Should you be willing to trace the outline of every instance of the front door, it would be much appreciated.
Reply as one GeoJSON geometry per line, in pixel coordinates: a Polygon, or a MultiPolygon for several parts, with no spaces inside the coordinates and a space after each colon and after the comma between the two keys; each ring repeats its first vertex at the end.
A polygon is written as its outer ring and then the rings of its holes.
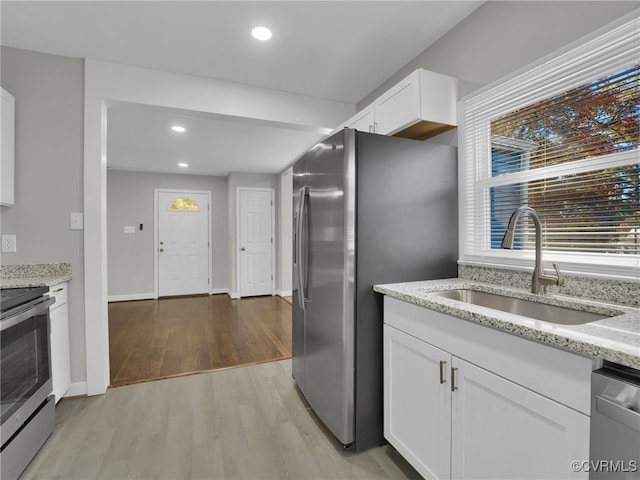
{"type": "Polygon", "coordinates": [[[209,193],[196,192],[157,191],[158,224],[157,246],[158,258],[158,293],[160,297],[167,296],[200,294],[209,292],[209,193]]]}
{"type": "Polygon", "coordinates": [[[270,295],[274,294],[273,269],[273,189],[260,189],[238,188],[238,219],[239,291],[241,297],[249,296],[270,295]]]}

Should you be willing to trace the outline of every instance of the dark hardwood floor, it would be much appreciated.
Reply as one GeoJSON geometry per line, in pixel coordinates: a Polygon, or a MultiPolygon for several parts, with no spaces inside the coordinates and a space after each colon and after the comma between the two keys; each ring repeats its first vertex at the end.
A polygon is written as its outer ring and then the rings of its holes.
{"type": "Polygon", "coordinates": [[[200,372],[291,358],[291,304],[277,296],[245,298],[240,300],[232,300],[226,295],[176,297],[140,301],[109,303],[110,360],[111,382],[112,387],[200,372]]]}

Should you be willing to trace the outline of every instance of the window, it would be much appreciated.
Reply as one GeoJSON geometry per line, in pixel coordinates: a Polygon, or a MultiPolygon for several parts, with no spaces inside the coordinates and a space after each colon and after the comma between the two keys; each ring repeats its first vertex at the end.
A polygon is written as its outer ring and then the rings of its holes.
{"type": "Polygon", "coordinates": [[[196,212],[200,210],[199,206],[195,201],[187,197],[182,198],[178,198],[173,201],[168,207],[168,211],[187,211],[196,212]]]}
{"type": "Polygon", "coordinates": [[[461,263],[515,266],[531,265],[535,239],[533,223],[523,218],[517,222],[514,251],[501,250],[500,243],[512,212],[521,205],[529,205],[537,211],[542,221],[545,259],[556,261],[566,271],[640,278],[640,32],[640,20],[634,18],[610,29],[605,33],[509,79],[462,100],[460,104],[461,212],[461,263]]]}

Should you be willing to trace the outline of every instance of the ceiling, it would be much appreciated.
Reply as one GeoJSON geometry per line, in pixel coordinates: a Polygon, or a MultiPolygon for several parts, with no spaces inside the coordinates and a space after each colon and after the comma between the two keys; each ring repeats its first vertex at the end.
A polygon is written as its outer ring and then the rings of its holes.
{"type": "MultiPolygon", "coordinates": [[[[1,45],[59,55],[93,59],[216,79],[354,104],[376,88],[484,2],[478,1],[283,1],[66,1],[3,1],[1,5],[1,45]],[[273,38],[267,42],[257,42],[249,33],[256,24],[272,28],[273,38]]],[[[122,103],[108,106],[108,164],[113,169],[219,175],[234,171],[277,174],[335,125],[322,125],[315,129],[300,129],[230,117],[122,103]],[[179,136],[166,127],[176,123],[184,125],[188,130],[179,136]],[[190,163],[188,168],[177,167],[179,161],[190,163]]]]}

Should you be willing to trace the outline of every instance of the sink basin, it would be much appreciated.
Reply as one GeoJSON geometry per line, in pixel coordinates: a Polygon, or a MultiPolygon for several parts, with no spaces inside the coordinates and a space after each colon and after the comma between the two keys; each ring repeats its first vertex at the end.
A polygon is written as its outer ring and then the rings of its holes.
{"type": "Polygon", "coordinates": [[[457,301],[489,308],[522,316],[557,324],[568,325],[579,325],[610,317],[610,315],[605,315],[559,306],[545,304],[498,294],[466,289],[455,289],[435,293],[439,296],[457,301]]]}

